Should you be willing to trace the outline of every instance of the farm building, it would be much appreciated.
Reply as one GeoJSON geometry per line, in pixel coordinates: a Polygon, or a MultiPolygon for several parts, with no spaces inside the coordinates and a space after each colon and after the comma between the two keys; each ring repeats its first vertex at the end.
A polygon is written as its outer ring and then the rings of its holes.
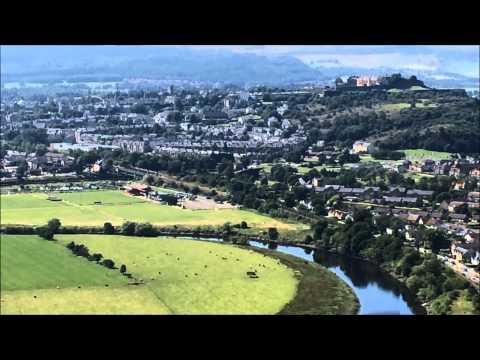
{"type": "Polygon", "coordinates": [[[126,186],[125,185],[125,190],[130,194],[136,196],[145,196],[147,197],[148,195],[152,190],[150,186],[142,184],[137,183],[133,183],[126,186]]]}

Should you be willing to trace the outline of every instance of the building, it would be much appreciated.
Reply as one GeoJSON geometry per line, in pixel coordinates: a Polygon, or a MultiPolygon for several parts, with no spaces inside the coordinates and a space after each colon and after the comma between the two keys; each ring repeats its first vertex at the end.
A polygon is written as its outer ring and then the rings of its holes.
{"type": "Polygon", "coordinates": [[[459,207],[464,205],[465,203],[466,202],[457,201],[453,201],[448,204],[448,211],[452,213],[454,213],[459,207]]]}
{"type": "Polygon", "coordinates": [[[330,209],[328,213],[328,217],[334,217],[338,220],[342,220],[346,219],[346,218],[348,214],[347,212],[335,209],[330,209]]]}
{"type": "Polygon", "coordinates": [[[360,141],[356,141],[353,145],[353,153],[368,153],[372,152],[374,148],[372,144],[370,142],[360,141]]]}
{"type": "Polygon", "coordinates": [[[459,262],[475,265],[479,265],[480,261],[480,250],[478,246],[471,244],[466,244],[458,242],[453,242],[451,246],[451,253],[455,260],[459,262]]]}
{"type": "Polygon", "coordinates": [[[153,119],[156,124],[163,125],[167,124],[168,117],[170,113],[169,111],[164,111],[157,114],[153,117],[153,119]]]}
{"type": "Polygon", "coordinates": [[[367,86],[367,87],[379,85],[378,77],[372,76],[362,76],[356,79],[356,86],[359,87],[367,86]]]}
{"type": "Polygon", "coordinates": [[[480,179],[480,167],[476,168],[475,168],[471,170],[469,174],[471,177],[475,177],[480,179]]]}
{"type": "Polygon", "coordinates": [[[143,184],[138,183],[135,183],[125,186],[125,190],[131,195],[138,196],[143,196],[148,197],[149,194],[152,190],[150,186],[143,184]]]}

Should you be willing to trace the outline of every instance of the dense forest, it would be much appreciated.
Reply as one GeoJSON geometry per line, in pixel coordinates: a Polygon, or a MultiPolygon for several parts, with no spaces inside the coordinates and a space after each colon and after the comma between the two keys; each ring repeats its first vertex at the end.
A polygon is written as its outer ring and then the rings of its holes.
{"type": "Polygon", "coordinates": [[[327,120],[323,120],[319,123],[313,120],[305,127],[309,129],[309,140],[314,141],[323,140],[335,142],[348,146],[355,141],[368,139],[372,141],[380,148],[386,150],[395,150],[409,148],[421,148],[436,151],[441,151],[467,153],[478,153],[480,146],[480,136],[479,117],[480,103],[478,99],[473,99],[456,92],[450,93],[427,92],[407,92],[390,94],[386,92],[351,92],[332,97],[316,98],[313,102],[324,107],[327,120]],[[398,111],[389,112],[382,109],[385,104],[398,104],[407,106],[398,111]],[[363,107],[363,111],[356,112],[349,109],[363,107]]]}

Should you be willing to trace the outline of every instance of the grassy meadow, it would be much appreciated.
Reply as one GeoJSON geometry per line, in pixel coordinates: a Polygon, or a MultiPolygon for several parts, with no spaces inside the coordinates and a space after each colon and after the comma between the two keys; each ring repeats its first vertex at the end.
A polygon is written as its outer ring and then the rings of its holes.
{"type": "Polygon", "coordinates": [[[47,241],[35,236],[13,235],[5,235],[0,235],[1,247],[1,290],[22,290],[56,288],[66,288],[74,286],[103,286],[108,283],[113,286],[127,284],[126,278],[116,272],[111,271],[101,266],[94,266],[87,260],[73,255],[69,250],[59,244],[47,241]]]}
{"type": "Polygon", "coordinates": [[[162,205],[149,201],[144,198],[129,196],[120,191],[110,190],[106,191],[90,191],[70,193],[59,193],[53,194],[63,201],[49,201],[46,193],[29,193],[1,195],[1,224],[43,225],[51,218],[58,218],[65,225],[92,226],[101,226],[106,222],[110,222],[115,225],[121,225],[124,221],[147,222],[157,225],[173,225],[194,226],[205,225],[218,226],[228,222],[235,224],[245,220],[250,227],[261,228],[276,227],[280,229],[295,229],[298,225],[285,223],[254,212],[240,209],[194,210],[185,209],[175,206],[162,205]],[[96,205],[95,202],[102,202],[96,205]]]}
{"type": "Polygon", "coordinates": [[[182,240],[166,238],[147,238],[99,235],[56,235],[57,242],[49,242],[30,235],[2,235],[2,253],[1,273],[2,279],[2,314],[250,314],[276,314],[295,297],[298,282],[292,269],[277,260],[254,251],[229,245],[191,240],[182,240]],[[110,270],[92,262],[73,256],[64,246],[71,241],[84,244],[90,249],[90,253],[100,253],[114,261],[116,265],[125,264],[129,273],[135,278],[144,280],[144,285],[128,285],[126,277],[121,276],[118,270],[110,270]],[[245,273],[256,269],[259,279],[251,279],[245,273]]]}

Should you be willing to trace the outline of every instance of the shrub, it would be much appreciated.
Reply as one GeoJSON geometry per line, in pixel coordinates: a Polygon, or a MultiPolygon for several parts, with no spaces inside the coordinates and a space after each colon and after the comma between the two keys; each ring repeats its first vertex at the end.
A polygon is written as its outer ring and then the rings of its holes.
{"type": "Polygon", "coordinates": [[[278,230],[274,227],[270,227],[272,228],[268,228],[268,236],[270,240],[277,240],[279,235],[278,230]]]}
{"type": "Polygon", "coordinates": [[[135,235],[136,223],[126,221],[128,222],[123,223],[121,231],[123,235],[131,236],[135,235]]]}
{"type": "Polygon", "coordinates": [[[139,236],[152,237],[157,236],[157,232],[153,226],[149,223],[144,223],[140,224],[136,224],[134,236],[139,236]]]}
{"type": "Polygon", "coordinates": [[[115,233],[115,229],[113,225],[109,222],[105,222],[107,223],[104,223],[103,231],[104,229],[104,234],[113,234],[115,233]]]}
{"type": "Polygon", "coordinates": [[[54,218],[50,220],[49,220],[47,224],[48,229],[53,233],[57,233],[59,228],[60,228],[61,224],[60,220],[54,218]]]}
{"type": "Polygon", "coordinates": [[[53,240],[54,234],[52,230],[45,226],[41,226],[43,227],[39,227],[36,229],[37,235],[46,240],[53,240]]]}
{"type": "Polygon", "coordinates": [[[110,269],[113,269],[115,264],[114,263],[111,259],[105,259],[100,263],[104,266],[110,269]]]}

